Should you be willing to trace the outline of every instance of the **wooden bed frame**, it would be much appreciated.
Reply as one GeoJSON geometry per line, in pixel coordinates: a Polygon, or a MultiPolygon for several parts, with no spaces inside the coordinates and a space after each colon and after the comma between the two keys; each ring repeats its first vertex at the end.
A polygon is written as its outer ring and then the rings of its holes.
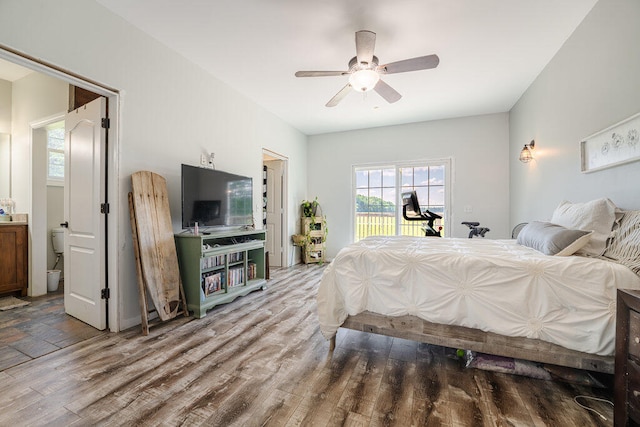
{"type": "MultiPolygon", "coordinates": [[[[567,349],[558,345],[539,340],[519,337],[509,337],[476,329],[464,327],[431,323],[414,316],[390,317],[366,311],[354,316],[349,316],[340,327],[356,330],[412,340],[429,344],[475,351],[483,353],[569,367],[594,371],[610,374],[614,374],[614,356],[601,356],[567,349]]],[[[330,341],[330,350],[335,349],[335,335],[330,341]]]]}

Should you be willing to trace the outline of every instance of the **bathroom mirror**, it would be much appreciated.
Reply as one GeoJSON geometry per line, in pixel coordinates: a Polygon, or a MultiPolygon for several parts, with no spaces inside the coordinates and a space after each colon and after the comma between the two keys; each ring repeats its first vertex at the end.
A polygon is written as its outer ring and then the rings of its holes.
{"type": "Polygon", "coordinates": [[[0,133],[0,198],[11,198],[11,141],[10,134],[4,133],[0,133]]]}

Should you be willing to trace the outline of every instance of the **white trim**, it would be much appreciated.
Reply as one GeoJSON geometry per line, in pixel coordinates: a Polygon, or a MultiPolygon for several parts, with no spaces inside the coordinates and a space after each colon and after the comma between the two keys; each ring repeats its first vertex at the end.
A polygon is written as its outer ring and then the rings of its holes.
{"type": "Polygon", "coordinates": [[[274,158],[274,160],[280,160],[287,161],[290,159],[286,156],[271,150],[263,147],[262,149],[263,155],[263,162],[264,160],[264,155],[266,155],[274,158]]]}
{"type": "MultiPolygon", "coordinates": [[[[289,233],[289,183],[289,158],[286,156],[263,147],[262,152],[262,165],[264,165],[265,155],[272,157],[277,160],[281,160],[283,163],[282,204],[283,214],[282,238],[282,247],[281,266],[291,266],[290,262],[289,253],[295,251],[291,241],[288,237],[289,233]]],[[[259,184],[261,189],[260,193],[262,196],[262,179],[259,184]]],[[[260,168],[261,174],[262,178],[262,168],[260,168]]]]}
{"type": "MultiPolygon", "coordinates": [[[[109,107],[110,128],[108,134],[108,150],[106,157],[108,163],[107,170],[107,199],[110,205],[110,214],[107,218],[107,226],[109,231],[106,237],[108,245],[107,257],[108,261],[107,270],[111,299],[108,307],[109,331],[114,332],[120,331],[120,313],[123,312],[120,298],[119,263],[120,259],[118,249],[121,241],[125,241],[126,224],[119,225],[120,201],[119,157],[120,125],[123,98],[123,94],[114,89],[58,68],[53,65],[40,62],[36,59],[27,57],[29,55],[20,55],[4,45],[0,45],[0,58],[91,91],[107,98],[109,107]]],[[[29,186],[29,200],[32,196],[31,186],[29,186]]],[[[37,125],[39,121],[32,124],[37,125]]]]}
{"type": "Polygon", "coordinates": [[[48,178],[47,181],[46,185],[48,186],[55,187],[64,187],[64,180],[62,179],[56,179],[48,178]]]}
{"type": "Polygon", "coordinates": [[[74,73],[60,69],[51,64],[47,64],[43,62],[38,62],[35,58],[32,59],[14,52],[9,48],[0,44],[0,58],[24,67],[67,82],[77,86],[99,94],[106,97],[118,94],[118,91],[105,85],[90,81],[79,76],[74,75],[74,73]]]}
{"type": "MultiPolygon", "coordinates": [[[[41,119],[35,120],[29,123],[29,124],[32,129],[37,128],[44,128],[52,124],[57,122],[61,122],[65,120],[65,112],[60,112],[41,119]]],[[[0,49],[0,53],[2,52],[0,49]]]]}

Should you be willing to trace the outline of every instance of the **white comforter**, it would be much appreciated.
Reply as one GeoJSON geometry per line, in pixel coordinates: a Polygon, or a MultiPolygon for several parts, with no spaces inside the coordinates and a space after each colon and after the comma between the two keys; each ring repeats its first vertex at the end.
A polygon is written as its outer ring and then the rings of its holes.
{"type": "Polygon", "coordinates": [[[321,331],[327,339],[331,338],[348,315],[369,311],[389,316],[415,315],[430,322],[470,327],[505,335],[540,339],[572,349],[599,355],[614,354],[616,288],[640,289],[640,278],[625,266],[603,260],[577,256],[563,257],[548,256],[510,240],[429,238],[402,237],[370,237],[342,249],[323,274],[317,298],[321,331]]]}

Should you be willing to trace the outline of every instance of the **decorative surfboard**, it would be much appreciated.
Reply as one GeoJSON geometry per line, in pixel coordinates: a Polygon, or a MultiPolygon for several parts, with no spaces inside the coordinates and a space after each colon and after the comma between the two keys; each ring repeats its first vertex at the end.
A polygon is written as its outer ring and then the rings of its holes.
{"type": "Polygon", "coordinates": [[[140,171],[132,174],[132,191],[129,195],[130,210],[134,248],[137,263],[138,277],[140,288],[140,302],[143,319],[143,332],[148,333],[145,329],[148,311],[146,307],[145,289],[154,306],[160,319],[164,321],[174,318],[181,313],[188,314],[180,277],[167,191],[166,180],[160,175],[147,171],[140,171]]]}

